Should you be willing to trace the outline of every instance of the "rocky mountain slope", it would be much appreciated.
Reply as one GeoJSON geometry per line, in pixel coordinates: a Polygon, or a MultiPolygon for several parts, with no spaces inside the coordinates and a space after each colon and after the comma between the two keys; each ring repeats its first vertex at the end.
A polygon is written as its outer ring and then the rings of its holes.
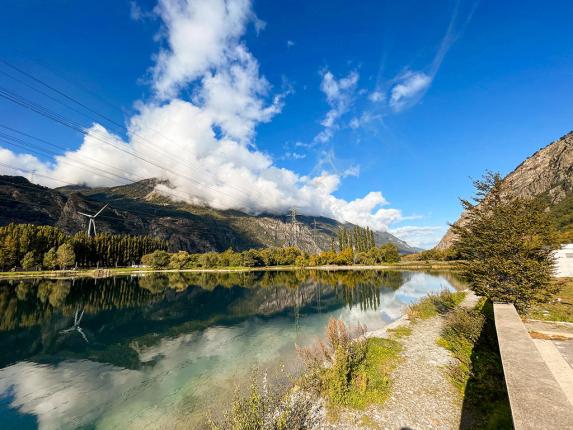
{"type": "MultiPolygon", "coordinates": [[[[52,189],[33,184],[23,177],[0,176],[0,226],[10,222],[55,225],[70,233],[86,230],[86,219],[77,212],[95,213],[106,203],[110,204],[95,221],[99,232],[126,233],[140,235],[146,234],[168,240],[172,250],[184,249],[193,252],[220,251],[230,248],[241,250],[255,247],[280,246],[295,244],[309,252],[330,249],[331,238],[335,238],[340,227],[352,228],[351,224],[342,224],[332,219],[320,217],[297,216],[297,223],[293,225],[288,215],[274,215],[266,214],[255,216],[232,210],[224,211],[174,202],[154,191],[159,180],[150,179],[127,185],[107,188],[91,188],[80,186],[70,186],[52,189]]],[[[376,232],[375,239],[378,244],[393,242],[404,254],[418,251],[405,242],[386,232],[376,232]]]]}
{"type": "MultiPolygon", "coordinates": [[[[523,197],[537,197],[545,199],[549,208],[558,220],[558,226],[561,230],[571,228],[567,219],[567,214],[560,213],[566,211],[573,199],[573,131],[564,136],[541,149],[528,158],[504,178],[504,191],[513,195],[523,197]]],[[[451,246],[456,236],[449,230],[436,247],[438,249],[445,249],[451,246]]],[[[465,218],[464,213],[456,223],[463,223],[465,218]]]]}

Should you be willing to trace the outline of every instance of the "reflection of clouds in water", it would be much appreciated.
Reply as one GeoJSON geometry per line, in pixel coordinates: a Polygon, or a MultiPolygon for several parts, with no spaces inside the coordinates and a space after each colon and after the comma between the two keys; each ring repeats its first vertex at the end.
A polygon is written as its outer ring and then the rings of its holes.
{"type": "Polygon", "coordinates": [[[436,293],[445,290],[453,291],[454,289],[448,281],[440,276],[433,276],[423,273],[411,273],[409,278],[401,287],[396,290],[386,292],[381,295],[380,315],[385,322],[389,323],[398,319],[404,314],[404,310],[406,306],[419,300],[429,293],[436,293]]]}
{"type": "Polygon", "coordinates": [[[195,414],[195,418],[203,419],[206,405],[224,404],[231,393],[234,379],[248,376],[249,366],[256,363],[263,367],[277,366],[281,363],[293,362],[295,343],[304,344],[324,335],[324,329],[329,318],[339,318],[351,324],[359,322],[374,330],[401,316],[405,306],[428,293],[452,288],[444,278],[415,273],[397,290],[382,290],[380,306],[377,310],[363,310],[358,306],[344,307],[325,313],[301,314],[300,324],[284,316],[263,319],[251,318],[231,327],[212,327],[203,331],[162,339],[154,346],[144,347],[133,344],[143,365],[141,370],[127,370],[114,366],[87,361],[68,361],[55,365],[41,365],[25,362],[0,370],[0,393],[12,392],[11,408],[20,408],[20,412],[37,415],[41,430],[74,428],[96,422],[96,428],[173,428],[181,416],[188,420],[190,414],[195,414]]]}
{"type": "Polygon", "coordinates": [[[37,415],[40,430],[49,429],[74,428],[93,421],[99,414],[98,407],[114,402],[125,387],[133,386],[141,381],[141,375],[135,371],[122,369],[109,365],[83,360],[81,361],[67,361],[54,366],[50,365],[44,365],[28,362],[22,362],[0,370],[0,392],[4,393],[10,391],[13,397],[10,405],[23,413],[37,415]],[[93,393],[107,393],[98,399],[94,399],[93,393]]]}

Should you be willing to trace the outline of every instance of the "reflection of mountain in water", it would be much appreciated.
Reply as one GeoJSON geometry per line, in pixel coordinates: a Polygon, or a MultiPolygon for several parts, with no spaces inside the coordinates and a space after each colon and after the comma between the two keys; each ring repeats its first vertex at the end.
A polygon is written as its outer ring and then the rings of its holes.
{"type": "Polygon", "coordinates": [[[362,309],[376,309],[380,303],[380,292],[384,289],[394,290],[402,284],[401,272],[355,271],[270,271],[265,272],[211,273],[178,273],[140,277],[120,277],[103,279],[49,280],[31,280],[0,283],[0,341],[4,348],[0,355],[0,367],[18,360],[33,358],[38,361],[54,361],[74,357],[112,363],[130,368],[139,368],[141,364],[132,346],[134,341],[140,344],[151,345],[163,336],[175,336],[179,333],[200,330],[213,325],[231,325],[253,316],[270,317],[282,314],[295,318],[310,312],[325,312],[345,305],[358,306],[362,309]],[[74,333],[61,337],[61,331],[71,326],[77,309],[85,312],[81,326],[89,341],[88,345],[74,333]]]}
{"type": "Polygon", "coordinates": [[[256,364],[269,371],[282,369],[282,365],[297,366],[295,344],[304,345],[323,335],[329,318],[339,318],[352,324],[358,321],[375,330],[403,312],[404,306],[424,294],[437,291],[450,284],[444,277],[405,272],[306,272],[301,271],[218,274],[193,274],[99,280],[55,281],[0,284],[0,310],[4,331],[0,331],[0,364],[15,363],[0,369],[0,417],[11,416],[18,429],[126,428],[198,428],[209,408],[229,401],[234,383],[248,384],[249,369],[256,364]],[[60,332],[80,324],[88,342],[75,330],[60,332]]]}

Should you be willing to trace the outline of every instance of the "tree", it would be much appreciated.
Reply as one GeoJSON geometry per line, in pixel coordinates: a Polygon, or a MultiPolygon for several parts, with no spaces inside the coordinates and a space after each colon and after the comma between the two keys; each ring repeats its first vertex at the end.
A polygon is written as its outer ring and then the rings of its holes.
{"type": "Polygon", "coordinates": [[[24,257],[21,262],[22,267],[26,270],[32,270],[36,268],[38,264],[37,260],[36,255],[33,251],[28,251],[24,256],[24,257]]]}
{"type": "Polygon", "coordinates": [[[141,263],[146,266],[150,266],[157,269],[167,268],[170,262],[170,254],[165,251],[161,250],[157,250],[149,254],[143,255],[141,259],[141,263]]]}
{"type": "Polygon", "coordinates": [[[48,269],[55,269],[58,265],[57,255],[56,248],[52,246],[46,254],[44,254],[43,262],[43,266],[48,269]]]}
{"type": "Polygon", "coordinates": [[[72,245],[68,243],[65,243],[58,247],[57,252],[57,262],[61,269],[65,269],[68,267],[75,265],[75,253],[72,245]]]}
{"type": "Polygon", "coordinates": [[[498,173],[487,172],[482,179],[475,181],[476,195],[472,202],[462,199],[462,204],[465,210],[464,222],[452,225],[453,232],[458,236],[454,246],[465,261],[462,265],[464,274],[477,294],[484,295],[492,300],[513,303],[520,312],[526,311],[532,303],[547,301],[556,291],[551,282],[554,265],[552,257],[553,241],[553,226],[540,200],[513,196],[503,190],[503,180],[498,173]]]}

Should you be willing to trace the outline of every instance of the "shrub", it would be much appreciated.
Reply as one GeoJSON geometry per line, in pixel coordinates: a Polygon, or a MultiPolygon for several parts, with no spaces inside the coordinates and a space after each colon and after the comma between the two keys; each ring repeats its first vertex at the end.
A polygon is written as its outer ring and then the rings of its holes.
{"type": "Polygon", "coordinates": [[[305,348],[297,348],[306,366],[307,370],[300,382],[304,388],[317,394],[326,396],[330,404],[362,409],[372,403],[381,403],[387,398],[390,388],[389,374],[397,362],[401,346],[394,340],[364,337],[365,328],[359,325],[353,329],[349,329],[341,320],[330,320],[327,329],[326,341],[320,341],[313,345],[305,348]]]}
{"type": "Polygon", "coordinates": [[[315,417],[313,413],[313,403],[311,397],[301,392],[292,392],[289,388],[290,384],[278,383],[268,383],[266,373],[262,378],[258,377],[257,372],[253,371],[251,383],[248,391],[245,395],[241,395],[240,391],[237,387],[230,408],[222,413],[222,417],[218,419],[212,417],[208,418],[207,426],[212,430],[303,430],[314,428],[315,423],[315,417]]]}
{"type": "Polygon", "coordinates": [[[480,429],[498,429],[513,428],[511,414],[497,341],[493,316],[492,303],[482,298],[473,310],[460,307],[455,309],[447,315],[438,344],[449,350],[456,359],[456,363],[448,366],[448,373],[453,383],[464,398],[464,409],[469,409],[468,417],[470,422],[462,423],[462,427],[480,429]]]}
{"type": "Polygon", "coordinates": [[[435,316],[439,314],[445,314],[449,312],[462,302],[465,296],[465,292],[452,292],[445,290],[437,294],[429,294],[418,302],[410,306],[408,310],[408,315],[411,320],[422,319],[427,319],[435,316]]]}

